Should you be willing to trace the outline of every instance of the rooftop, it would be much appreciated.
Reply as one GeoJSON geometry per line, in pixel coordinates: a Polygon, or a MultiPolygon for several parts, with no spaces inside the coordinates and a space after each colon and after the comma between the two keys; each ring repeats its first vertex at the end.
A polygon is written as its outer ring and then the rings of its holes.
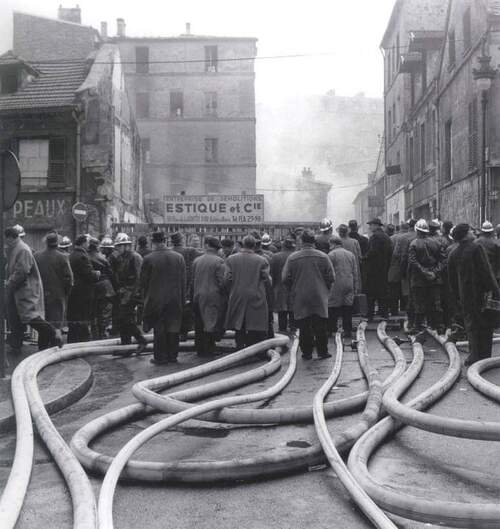
{"type": "MultiPolygon", "coordinates": [[[[30,81],[23,84],[17,92],[0,96],[0,111],[11,111],[71,107],[75,102],[76,92],[87,76],[89,66],[87,61],[73,61],[69,62],[49,63],[36,63],[36,73],[30,81]]],[[[6,56],[10,64],[14,64],[12,52],[0,56],[0,67],[6,56]]],[[[33,68],[33,66],[18,58],[16,63],[33,68]]]]}

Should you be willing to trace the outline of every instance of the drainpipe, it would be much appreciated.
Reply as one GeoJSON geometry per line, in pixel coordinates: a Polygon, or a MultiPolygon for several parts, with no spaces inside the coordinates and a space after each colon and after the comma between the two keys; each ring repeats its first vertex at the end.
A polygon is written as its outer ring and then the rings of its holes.
{"type": "Polygon", "coordinates": [[[76,183],[76,202],[81,202],[81,129],[83,112],[79,109],[75,109],[72,114],[72,116],[76,123],[76,183]]]}

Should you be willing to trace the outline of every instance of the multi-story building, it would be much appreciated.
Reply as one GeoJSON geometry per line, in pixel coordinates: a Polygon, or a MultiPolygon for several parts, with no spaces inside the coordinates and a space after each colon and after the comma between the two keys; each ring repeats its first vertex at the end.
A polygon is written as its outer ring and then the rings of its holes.
{"type": "Polygon", "coordinates": [[[397,0],[382,42],[385,57],[386,215],[388,221],[401,220],[403,215],[428,218],[435,217],[478,224],[481,219],[488,218],[496,223],[500,223],[500,208],[497,201],[500,195],[500,83],[492,78],[491,88],[485,88],[474,76],[482,62],[491,66],[491,77],[500,64],[500,3],[496,0],[449,0],[445,2],[430,0],[397,0]],[[485,212],[481,212],[482,194],[485,198],[485,212]]]}
{"type": "Polygon", "coordinates": [[[256,52],[256,38],[213,37],[192,35],[188,24],[185,34],[177,37],[159,38],[129,37],[125,35],[125,22],[119,18],[117,36],[110,40],[119,46],[124,63],[126,86],[131,99],[146,153],[145,168],[145,190],[152,199],[165,195],[184,193],[188,195],[218,193],[255,194],[256,178],[254,63],[256,52]]]}
{"type": "Polygon", "coordinates": [[[436,193],[435,134],[436,112],[434,107],[435,76],[439,61],[443,27],[446,15],[446,4],[441,0],[397,0],[381,43],[384,56],[384,79],[386,192],[386,221],[397,223],[412,215],[427,216],[436,214],[436,205],[433,201],[436,193]]]}
{"type": "Polygon", "coordinates": [[[83,27],[83,33],[87,35],[78,51],[74,41],[71,60],[64,60],[65,54],[57,56],[52,50],[55,42],[71,41],[70,29],[76,29],[78,36],[82,31],[78,23],[50,19],[17,13],[14,17],[14,51],[0,56],[0,147],[12,150],[18,157],[21,169],[21,192],[15,205],[7,214],[9,221],[23,225],[27,232],[27,241],[35,248],[42,246],[42,239],[48,230],[56,229],[62,234],[73,236],[76,231],[109,233],[113,222],[140,222],[143,218],[142,195],[142,162],[140,138],[126,94],[118,46],[106,43],[93,52],[95,30],[83,27]],[[76,225],[72,215],[72,207],[77,201],[87,204],[89,214],[85,222],[76,225]],[[30,37],[33,33],[38,44],[32,48],[30,37]],[[17,49],[22,50],[23,58],[17,55],[17,49]]]}

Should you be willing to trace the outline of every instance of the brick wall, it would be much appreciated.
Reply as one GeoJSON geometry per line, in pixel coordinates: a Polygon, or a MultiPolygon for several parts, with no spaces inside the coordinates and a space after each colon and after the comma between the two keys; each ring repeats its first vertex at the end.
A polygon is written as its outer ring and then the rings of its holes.
{"type": "Polygon", "coordinates": [[[72,23],[21,13],[14,11],[13,20],[13,51],[18,55],[27,60],[83,59],[94,49],[94,42],[96,38],[96,32],[93,28],[72,23]]]}

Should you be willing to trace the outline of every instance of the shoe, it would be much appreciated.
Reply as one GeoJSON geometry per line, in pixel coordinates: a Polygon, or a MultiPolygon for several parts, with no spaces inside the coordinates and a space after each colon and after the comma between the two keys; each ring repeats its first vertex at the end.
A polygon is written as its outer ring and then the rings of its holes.
{"type": "Polygon", "coordinates": [[[147,348],[147,343],[145,340],[144,342],[140,342],[135,352],[136,355],[140,355],[146,352],[147,348]]]}
{"type": "Polygon", "coordinates": [[[352,351],[357,351],[358,349],[358,342],[354,340],[352,342],[351,340],[351,344],[350,346],[352,351]]]}
{"type": "Polygon", "coordinates": [[[320,354],[318,355],[318,359],[325,359],[330,358],[333,356],[329,353],[325,353],[327,354],[320,354]]]}
{"type": "Polygon", "coordinates": [[[150,362],[151,363],[155,365],[165,365],[169,363],[169,361],[165,359],[166,360],[159,360],[151,357],[150,362]]]}
{"type": "Polygon", "coordinates": [[[420,345],[424,345],[427,339],[427,335],[426,335],[425,331],[420,331],[415,337],[415,341],[419,343],[420,345]]]}
{"type": "Polygon", "coordinates": [[[56,329],[54,339],[54,346],[58,346],[56,347],[61,348],[63,347],[63,343],[62,334],[60,329],[56,329]]]}
{"type": "Polygon", "coordinates": [[[469,367],[474,364],[474,363],[478,361],[478,359],[473,357],[471,356],[473,355],[470,355],[465,359],[464,364],[465,367],[469,367]]]}
{"type": "Polygon", "coordinates": [[[302,354],[302,359],[305,360],[311,360],[312,358],[312,354],[302,354]]]}
{"type": "Polygon", "coordinates": [[[171,358],[167,360],[168,363],[172,363],[176,364],[179,363],[177,358],[171,358]]]}

